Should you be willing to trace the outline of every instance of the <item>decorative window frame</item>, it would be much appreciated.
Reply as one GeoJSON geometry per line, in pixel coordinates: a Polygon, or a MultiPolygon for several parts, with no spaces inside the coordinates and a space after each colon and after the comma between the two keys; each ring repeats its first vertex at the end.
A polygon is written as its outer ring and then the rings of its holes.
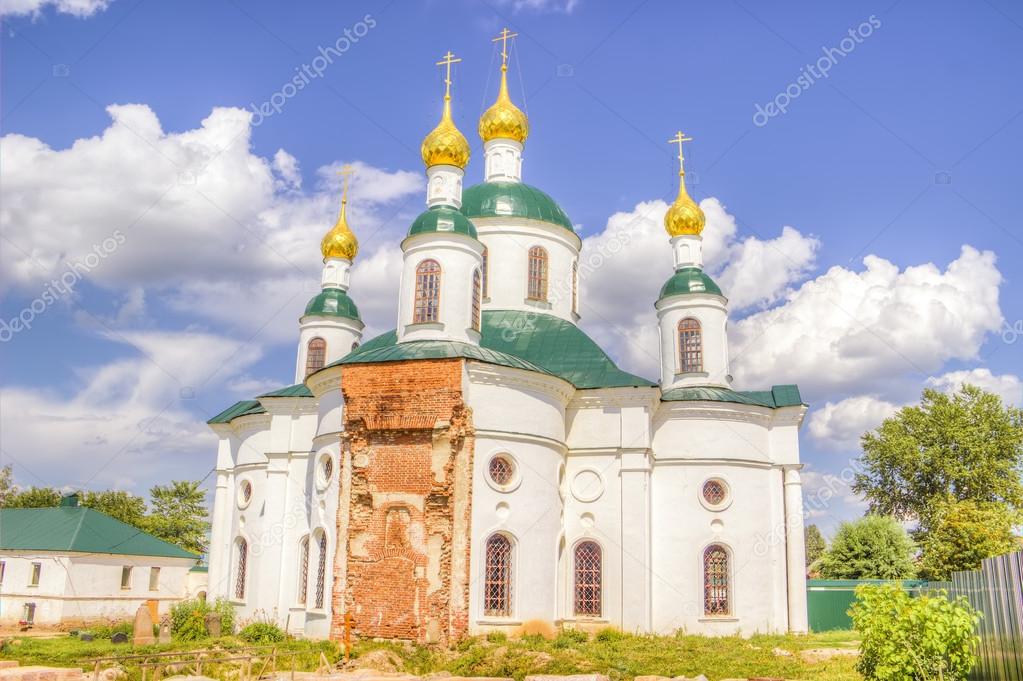
{"type": "Polygon", "coordinates": [[[244,475],[239,477],[236,484],[236,504],[239,510],[244,510],[249,506],[255,496],[255,486],[248,475],[244,475]],[[249,494],[247,499],[245,496],[244,489],[247,484],[249,488],[249,494]]]}
{"type": "Polygon", "coordinates": [[[314,336],[307,341],[305,349],[305,376],[307,377],[316,372],[323,369],[327,363],[327,359],[328,345],[326,339],[321,336],[314,336]],[[322,363],[317,368],[310,365],[312,353],[313,344],[318,341],[322,344],[322,363]]]}
{"type": "Polygon", "coordinates": [[[527,257],[526,300],[535,303],[549,304],[550,288],[550,255],[548,249],[539,244],[533,244],[527,251],[527,257]],[[542,264],[542,269],[538,270],[537,286],[540,290],[536,291],[537,295],[533,295],[533,263],[534,259],[542,264]]]}
{"type": "Polygon", "coordinates": [[[321,493],[327,491],[337,472],[338,464],[332,452],[328,450],[317,456],[315,463],[314,480],[317,491],[321,493]],[[324,471],[325,464],[329,460],[331,467],[331,472],[329,478],[324,471]]]}
{"type": "Polygon", "coordinates": [[[496,491],[502,493],[509,493],[515,490],[520,486],[522,481],[521,466],[517,458],[510,452],[506,449],[499,448],[491,451],[486,458],[486,463],[483,471],[483,475],[487,485],[496,491]],[[512,479],[507,483],[502,485],[493,480],[490,474],[490,464],[493,459],[501,456],[511,462],[513,469],[512,479]]]}
{"type": "Polygon", "coordinates": [[[740,618],[736,614],[739,610],[738,606],[737,587],[735,576],[735,553],[731,544],[723,539],[713,539],[703,544],[697,553],[698,575],[700,614],[696,620],[703,622],[738,622],[740,618]],[[722,615],[710,615],[705,612],[705,587],[704,554],[712,546],[719,546],[726,552],[728,563],[728,587],[729,613],[722,615]]]}
{"type": "Polygon", "coordinates": [[[441,311],[444,268],[436,258],[426,257],[417,263],[414,272],[414,282],[411,325],[432,324],[441,324],[441,311]],[[431,309],[428,303],[432,297],[428,294],[434,290],[436,292],[434,308],[435,315],[432,319],[424,312],[422,319],[419,314],[420,309],[427,311],[431,309]],[[421,287],[421,277],[432,276],[436,281],[435,289],[427,290],[425,287],[421,287]],[[435,272],[425,273],[420,270],[429,263],[436,266],[435,272]],[[420,301],[428,301],[421,306],[420,301]]]}
{"type": "Polygon", "coordinates": [[[698,498],[702,506],[706,509],[712,512],[720,512],[729,508],[734,500],[734,496],[731,483],[725,476],[719,475],[711,475],[703,480],[699,485],[697,492],[698,498]],[[725,499],[719,504],[712,504],[705,498],[703,490],[706,484],[712,481],[717,482],[723,486],[725,491],[725,499]]]}
{"type": "Polygon", "coordinates": [[[573,472],[571,479],[568,482],[568,492],[576,500],[582,503],[591,503],[595,502],[601,498],[607,490],[607,481],[600,469],[592,466],[585,466],[573,472]],[[594,493],[588,494],[580,494],[575,487],[575,483],[579,476],[585,472],[591,472],[595,474],[599,480],[599,490],[594,493]]]}
{"type": "Polygon", "coordinates": [[[515,535],[504,529],[495,529],[485,534],[479,567],[481,588],[478,606],[479,610],[479,624],[518,624],[517,616],[517,586],[519,582],[518,565],[519,543],[515,535]],[[487,547],[491,539],[498,535],[502,536],[510,542],[511,561],[509,573],[510,584],[508,598],[508,615],[495,615],[486,613],[486,602],[485,595],[487,572],[487,547]]]}
{"type": "Polygon", "coordinates": [[[689,315],[679,319],[675,326],[675,336],[677,371],[676,376],[710,376],[706,369],[706,357],[704,331],[704,323],[697,316],[689,315]],[[682,336],[682,324],[688,321],[692,321],[696,323],[697,327],[696,331],[699,339],[699,368],[696,370],[686,370],[684,357],[686,351],[683,345],[682,336]]]}
{"type": "Polygon", "coordinates": [[[605,616],[607,605],[607,574],[606,559],[607,553],[602,542],[595,537],[587,534],[579,537],[576,541],[571,544],[568,556],[570,572],[568,588],[570,600],[569,607],[570,617],[576,621],[597,622],[607,621],[605,616]],[[596,545],[600,553],[600,600],[601,612],[597,615],[576,613],[576,552],[582,543],[592,543],[596,545]]]}
{"type": "Polygon", "coordinates": [[[231,543],[229,585],[229,602],[242,605],[246,604],[250,589],[252,546],[252,541],[246,532],[238,531],[231,543]],[[239,548],[241,542],[245,543],[246,552],[245,571],[241,598],[237,594],[239,566],[241,555],[239,548]]]}
{"type": "Polygon", "coordinates": [[[317,526],[309,533],[310,541],[310,547],[316,546],[315,560],[310,556],[310,576],[307,594],[306,611],[318,614],[325,614],[328,610],[332,593],[332,576],[331,572],[332,560],[322,559],[324,565],[323,576],[323,600],[321,605],[316,604],[320,572],[321,554],[331,554],[331,535],[327,532],[327,528],[323,526],[317,526]],[[321,548],[321,535],[324,540],[321,548]]]}

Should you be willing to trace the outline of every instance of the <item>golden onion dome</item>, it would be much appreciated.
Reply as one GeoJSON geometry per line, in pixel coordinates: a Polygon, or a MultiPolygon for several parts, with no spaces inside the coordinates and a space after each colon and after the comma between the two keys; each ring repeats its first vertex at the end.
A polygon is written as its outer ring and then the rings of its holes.
{"type": "Polygon", "coordinates": [[[507,65],[502,65],[501,81],[498,96],[494,104],[486,110],[480,119],[477,131],[484,142],[496,139],[511,139],[523,144],[529,133],[529,124],[528,117],[511,100],[508,93],[507,80],[507,65]]]}
{"type": "Polygon", "coordinates": [[[321,242],[321,251],[324,259],[331,258],[342,258],[353,261],[358,252],[358,240],[348,225],[346,217],[346,209],[347,197],[343,196],[340,214],[336,224],[323,238],[321,242]]]}
{"type": "Polygon", "coordinates": [[[706,219],[704,213],[700,207],[687,193],[684,180],[684,172],[680,176],[679,192],[674,202],[669,208],[664,218],[665,229],[671,237],[683,235],[700,235],[704,228],[706,219]]]}
{"type": "Polygon", "coordinates": [[[442,117],[439,123],[425,138],[421,147],[421,153],[424,163],[427,168],[438,165],[451,165],[464,169],[470,158],[470,147],[468,141],[454,123],[451,116],[450,101],[450,96],[446,94],[442,117]]]}
{"type": "Polygon", "coordinates": [[[679,188],[677,197],[666,213],[664,219],[664,223],[666,230],[671,237],[686,235],[700,235],[704,228],[706,220],[705,215],[700,207],[687,193],[685,182],[683,143],[692,140],[679,130],[673,139],[669,140],[669,144],[678,144],[679,178],[679,188]]]}

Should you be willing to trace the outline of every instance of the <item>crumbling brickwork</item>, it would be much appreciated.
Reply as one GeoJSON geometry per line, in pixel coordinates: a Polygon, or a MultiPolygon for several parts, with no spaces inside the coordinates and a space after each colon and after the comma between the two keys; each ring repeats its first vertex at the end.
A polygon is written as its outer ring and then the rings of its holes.
{"type": "Polygon", "coordinates": [[[471,413],[464,402],[462,388],[464,368],[461,358],[344,366],[342,373],[342,391],[345,402],[341,494],[338,512],[338,545],[335,563],[332,633],[338,639],[341,635],[345,611],[352,613],[356,635],[428,642],[447,642],[465,635],[468,625],[471,477],[474,440],[471,413]]]}

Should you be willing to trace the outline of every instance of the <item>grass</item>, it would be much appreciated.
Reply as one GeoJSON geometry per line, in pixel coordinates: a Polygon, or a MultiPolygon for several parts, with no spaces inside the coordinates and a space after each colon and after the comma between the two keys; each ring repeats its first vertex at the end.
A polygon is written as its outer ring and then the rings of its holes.
{"type": "MultiPolygon", "coordinates": [[[[184,652],[216,646],[228,650],[253,647],[252,645],[233,637],[224,637],[214,640],[191,642],[180,642],[134,647],[129,644],[115,644],[106,640],[82,641],[67,634],[50,638],[34,637],[15,638],[0,650],[0,659],[17,660],[23,665],[40,665],[72,667],[80,667],[89,672],[92,666],[87,660],[91,658],[121,655],[168,652],[184,652]]],[[[293,651],[299,653],[296,659],[296,669],[300,671],[316,670],[322,651],[333,662],[339,658],[337,643],[322,641],[289,641],[275,646],[279,651],[293,651]]],[[[136,662],[123,665],[130,680],[141,678],[141,671],[136,662]]],[[[280,669],[290,669],[290,661],[280,663],[280,669]]]]}
{"type": "Polygon", "coordinates": [[[840,657],[813,665],[804,663],[798,654],[800,650],[815,648],[857,648],[858,640],[854,632],[833,632],[800,637],[788,635],[760,635],[749,638],[731,637],[716,638],[681,634],[673,636],[634,635],[609,630],[587,637],[576,632],[563,632],[552,641],[533,635],[512,641],[501,635],[468,639],[452,650],[367,641],[356,646],[356,655],[364,655],[378,649],[389,650],[402,660],[405,671],[420,675],[438,671],[446,671],[458,676],[488,676],[522,678],[529,674],[601,673],[616,681],[631,679],[639,675],[686,676],[706,675],[712,681],[763,676],[808,681],[860,681],[853,657],[840,657]],[[776,648],[792,652],[791,656],[775,655],[776,648]]]}
{"type": "MultiPolygon", "coordinates": [[[[567,630],[550,641],[535,635],[513,640],[499,634],[468,639],[451,648],[371,641],[357,642],[354,655],[379,660],[383,652],[405,671],[419,675],[440,671],[462,676],[489,676],[521,678],[529,674],[603,673],[615,681],[626,681],[640,675],[685,676],[705,675],[712,681],[763,676],[808,681],[860,681],[852,657],[840,657],[812,665],[803,662],[797,652],[812,648],[855,648],[858,642],[854,632],[832,632],[799,637],[788,635],[760,635],[749,638],[730,637],[716,638],[682,634],[671,636],[633,635],[607,629],[592,636],[567,630]],[[775,648],[793,653],[789,656],[775,654],[775,648]]],[[[24,638],[0,651],[0,659],[18,659],[21,663],[88,667],[85,658],[141,652],[182,651],[211,646],[209,642],[156,645],[134,650],[130,646],[103,641],[83,642],[69,636],[54,638],[24,638]]],[[[277,648],[300,651],[298,670],[314,670],[321,651],[336,660],[337,645],[329,642],[291,641],[277,648]]],[[[216,645],[230,649],[248,645],[231,637],[216,640],[216,645]]],[[[130,679],[141,678],[138,667],[125,667],[130,679]]]]}

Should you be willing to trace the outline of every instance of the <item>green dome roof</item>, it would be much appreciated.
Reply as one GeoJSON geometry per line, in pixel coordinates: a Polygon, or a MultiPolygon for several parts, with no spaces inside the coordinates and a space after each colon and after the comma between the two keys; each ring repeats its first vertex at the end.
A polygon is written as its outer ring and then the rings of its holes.
{"type": "Polygon", "coordinates": [[[310,300],[307,305],[303,316],[310,315],[341,317],[361,321],[358,310],[355,304],[345,291],[337,288],[326,288],[310,300]]]}
{"type": "Polygon", "coordinates": [[[682,294],[712,294],[724,297],[720,288],[702,269],[695,267],[685,267],[676,271],[674,275],[665,283],[660,292],[659,299],[682,294]]]}
{"type": "Polygon", "coordinates": [[[470,218],[489,217],[505,217],[509,216],[533,219],[557,225],[574,232],[571,221],[562,209],[549,195],[532,186],[517,182],[486,182],[469,187],[463,192],[461,212],[470,218]]]}
{"type": "Polygon", "coordinates": [[[466,235],[475,239],[478,235],[475,226],[459,211],[449,206],[433,206],[418,216],[413,222],[409,229],[408,236],[412,236],[425,233],[444,232],[452,232],[466,235]]]}

